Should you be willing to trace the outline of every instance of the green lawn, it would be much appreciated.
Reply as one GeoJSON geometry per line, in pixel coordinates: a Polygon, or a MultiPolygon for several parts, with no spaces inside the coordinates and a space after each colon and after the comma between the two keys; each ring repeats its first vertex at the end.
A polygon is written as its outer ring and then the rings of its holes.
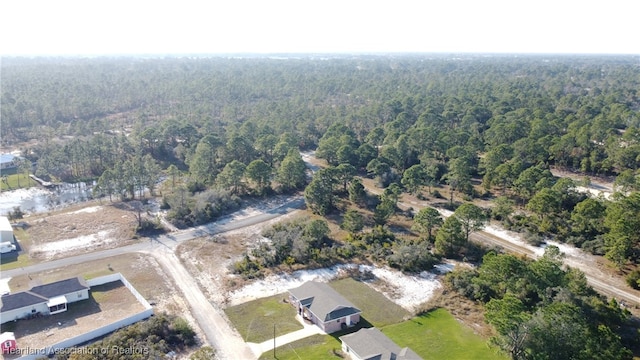
{"type": "Polygon", "coordinates": [[[296,311],[290,304],[283,302],[283,298],[289,297],[285,294],[279,294],[277,295],[252,301],[225,309],[227,315],[234,326],[245,340],[245,341],[259,343],[273,338],[274,332],[274,324],[276,324],[276,336],[282,335],[304,328],[295,318],[296,311]]]}
{"type": "Polygon", "coordinates": [[[333,288],[356,306],[363,311],[361,316],[372,325],[378,327],[383,327],[392,324],[400,323],[411,314],[398,305],[389,300],[382,294],[373,289],[364,283],[355,280],[351,278],[340,279],[329,283],[333,288]]]}
{"type": "MultiPolygon", "coordinates": [[[[276,359],[281,360],[301,360],[299,359],[310,360],[342,359],[337,353],[341,348],[341,344],[338,339],[328,335],[313,335],[313,336],[276,348],[276,359]]],[[[261,355],[260,360],[274,359],[273,350],[261,355]]]]}
{"type": "MultiPolygon", "coordinates": [[[[31,179],[23,173],[19,174],[7,175],[7,183],[0,181],[0,188],[2,191],[19,189],[20,188],[26,188],[37,185],[36,182],[31,179]]],[[[5,175],[3,170],[3,177],[5,175]]]]}
{"type": "Polygon", "coordinates": [[[498,353],[496,349],[489,348],[486,340],[475,334],[472,330],[458,322],[446,309],[437,309],[399,324],[387,326],[380,330],[400,346],[408,346],[425,359],[471,359],[480,360],[484,359],[507,360],[506,356],[498,353]]]}
{"type": "MultiPolygon", "coordinates": [[[[508,360],[506,356],[489,347],[486,340],[477,335],[470,329],[459,323],[450,313],[443,309],[438,309],[433,311],[403,322],[381,328],[384,333],[401,347],[408,346],[424,359],[464,360],[468,359],[481,360],[508,360]]],[[[336,352],[342,347],[338,337],[344,333],[329,335],[317,335],[280,347],[276,349],[276,357],[280,360],[297,360],[301,359],[310,360],[336,359],[341,358],[336,352]]],[[[260,359],[273,359],[273,352],[269,352],[262,355],[260,359]]]]}

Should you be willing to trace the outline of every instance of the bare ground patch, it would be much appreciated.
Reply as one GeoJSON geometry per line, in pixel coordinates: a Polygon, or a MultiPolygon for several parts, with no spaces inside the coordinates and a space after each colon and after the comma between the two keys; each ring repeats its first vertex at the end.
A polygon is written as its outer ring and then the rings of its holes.
{"type": "Polygon", "coordinates": [[[234,289],[241,287],[245,283],[242,278],[231,273],[230,268],[235,261],[239,260],[244,252],[254,247],[264,239],[261,234],[264,228],[281,221],[286,221],[301,215],[303,211],[295,211],[278,218],[255,225],[213,236],[194,239],[180,244],[176,251],[177,256],[192,276],[196,279],[201,290],[209,299],[218,304],[226,304],[228,300],[228,294],[234,289]]]}
{"type": "Polygon", "coordinates": [[[51,212],[30,217],[26,219],[27,227],[25,231],[29,240],[21,243],[22,249],[28,251],[31,257],[37,260],[48,260],[92,251],[118,247],[134,242],[133,238],[136,221],[133,212],[118,208],[111,204],[92,202],[69,208],[59,212],[51,212]]]}

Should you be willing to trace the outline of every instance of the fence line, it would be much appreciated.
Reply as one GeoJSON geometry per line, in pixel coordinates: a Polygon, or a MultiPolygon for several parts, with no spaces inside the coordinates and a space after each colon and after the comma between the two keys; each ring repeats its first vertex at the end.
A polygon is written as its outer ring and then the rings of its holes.
{"type": "MultiPolygon", "coordinates": [[[[116,281],[121,281],[127,287],[140,303],[144,306],[145,310],[138,313],[85,333],[62,341],[52,345],[36,350],[34,354],[29,354],[21,357],[17,360],[33,360],[45,358],[49,355],[62,352],[66,349],[80,344],[88,342],[94,339],[105,335],[121,328],[145,319],[153,315],[153,309],[149,303],[138,292],[120,273],[116,273],[88,280],[87,283],[90,287],[101,285],[116,281]]],[[[118,351],[118,349],[101,349],[99,350],[108,352],[112,351],[118,351]]],[[[99,355],[107,354],[103,352],[99,355]]]]}

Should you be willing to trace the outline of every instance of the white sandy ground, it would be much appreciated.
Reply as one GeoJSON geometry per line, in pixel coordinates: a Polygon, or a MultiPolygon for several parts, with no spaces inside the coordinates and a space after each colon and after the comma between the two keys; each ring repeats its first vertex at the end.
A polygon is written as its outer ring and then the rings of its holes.
{"type": "Polygon", "coordinates": [[[34,247],[30,250],[35,253],[45,253],[49,259],[57,254],[68,251],[81,249],[108,243],[113,241],[115,239],[109,238],[110,230],[104,230],[97,233],[59,241],[46,243],[34,247]]]}
{"type": "Polygon", "coordinates": [[[101,207],[103,206],[90,206],[92,207],[88,207],[69,213],[70,214],[91,213],[93,213],[98,211],[103,208],[101,207]]]}
{"type": "MultiPolygon", "coordinates": [[[[8,212],[13,210],[14,207],[22,206],[24,200],[30,200],[35,198],[45,196],[51,193],[49,191],[38,187],[32,187],[28,189],[19,189],[7,191],[0,192],[0,214],[4,214],[8,212]]],[[[29,209],[21,209],[25,211],[29,209]]]]}
{"type": "MultiPolygon", "coordinates": [[[[407,275],[397,270],[367,265],[345,264],[326,268],[310,270],[301,270],[288,274],[272,275],[252,283],[231,293],[228,298],[230,306],[237,305],[249,301],[282,293],[301,285],[307,281],[316,281],[327,282],[346,274],[347,270],[356,268],[361,272],[370,272],[375,276],[375,280],[366,282],[369,286],[382,293],[388,298],[409,311],[414,311],[422,304],[430,300],[436,290],[443,286],[436,278],[436,273],[423,272],[418,275],[407,275]],[[389,292],[390,286],[393,290],[389,292]]],[[[451,269],[452,265],[444,265],[439,269],[446,271],[451,269]]]]}
{"type": "Polygon", "coordinates": [[[9,281],[11,280],[10,276],[9,278],[6,278],[0,279],[0,295],[3,294],[10,293],[9,281]]]}

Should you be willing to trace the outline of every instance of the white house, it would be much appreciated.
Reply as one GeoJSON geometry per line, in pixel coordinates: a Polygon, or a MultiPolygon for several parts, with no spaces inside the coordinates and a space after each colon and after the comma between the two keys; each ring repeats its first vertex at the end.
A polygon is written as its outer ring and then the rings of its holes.
{"type": "Polygon", "coordinates": [[[84,279],[80,277],[76,277],[47,284],[33,287],[27,291],[4,295],[0,299],[1,304],[0,313],[1,323],[5,323],[11,321],[38,315],[52,315],[63,312],[67,310],[67,304],[87,299],[89,298],[89,287],[84,279]]]}
{"type": "Polygon", "coordinates": [[[421,360],[423,359],[408,347],[401,348],[379,330],[375,328],[363,328],[356,332],[339,337],[342,343],[342,350],[351,360],[421,360]]]}
{"type": "Polygon", "coordinates": [[[15,243],[13,231],[13,229],[7,217],[3,216],[0,216],[0,242],[5,243],[3,242],[8,242],[15,243]]]}

